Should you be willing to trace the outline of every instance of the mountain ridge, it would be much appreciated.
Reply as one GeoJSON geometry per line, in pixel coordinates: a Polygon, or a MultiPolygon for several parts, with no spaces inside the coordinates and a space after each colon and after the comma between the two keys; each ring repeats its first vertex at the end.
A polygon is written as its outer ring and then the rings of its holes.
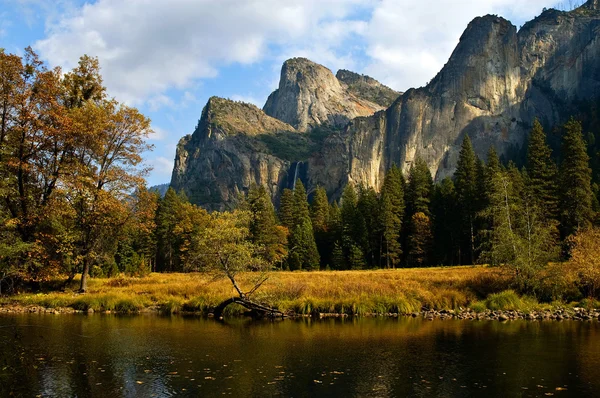
{"type": "MultiPolygon", "coordinates": [[[[461,140],[468,133],[478,155],[484,158],[491,145],[506,158],[523,146],[533,119],[537,117],[548,127],[559,124],[578,101],[600,97],[600,0],[591,0],[570,13],[548,9],[518,30],[509,20],[493,15],[479,16],[469,23],[447,63],[426,86],[410,89],[403,93],[395,92],[372,78],[342,69],[334,75],[329,69],[304,58],[293,58],[283,63],[279,87],[268,98],[262,111],[256,107],[247,109],[246,116],[239,106],[224,112],[229,115],[212,115],[213,119],[243,119],[243,123],[228,127],[221,123],[220,141],[193,141],[184,137],[178,148],[172,183],[176,188],[193,191],[196,184],[218,187],[220,194],[208,202],[200,198],[196,203],[212,208],[226,208],[235,205],[235,195],[245,191],[251,183],[265,184],[275,201],[299,162],[303,168],[303,179],[310,193],[316,186],[324,186],[331,198],[337,198],[348,182],[380,188],[386,170],[394,163],[407,172],[417,156],[424,158],[437,181],[454,173],[461,140]],[[304,148],[300,151],[280,151],[286,146],[304,148]],[[238,178],[220,175],[222,168],[238,178]],[[201,159],[201,152],[212,160],[201,159]],[[200,180],[193,176],[204,175],[200,180]]],[[[204,135],[214,130],[203,110],[204,135]]]]}

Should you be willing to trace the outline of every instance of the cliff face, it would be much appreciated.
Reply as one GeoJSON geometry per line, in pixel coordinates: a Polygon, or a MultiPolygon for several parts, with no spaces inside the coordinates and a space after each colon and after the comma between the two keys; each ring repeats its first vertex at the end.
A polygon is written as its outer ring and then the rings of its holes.
{"type": "MultiPolygon", "coordinates": [[[[362,95],[363,91],[358,86],[350,90],[346,82],[338,80],[331,71],[323,66],[303,58],[294,58],[285,62],[282,68],[279,86],[268,98],[263,108],[264,112],[268,115],[283,121],[302,131],[324,124],[335,127],[343,127],[350,120],[358,116],[367,116],[386,107],[386,96],[393,96],[394,91],[384,86],[372,79],[371,83],[362,85],[371,89],[374,94],[362,95]],[[383,91],[387,93],[380,98],[379,93],[383,91]]],[[[396,97],[401,93],[396,93],[396,97]]]]}
{"type": "Polygon", "coordinates": [[[399,165],[406,173],[417,156],[425,159],[437,180],[453,174],[464,135],[469,135],[479,156],[483,158],[491,145],[508,158],[522,146],[535,116],[549,127],[563,122],[579,101],[600,97],[600,0],[590,0],[583,6],[571,12],[548,10],[527,24],[518,32],[510,22],[497,16],[478,17],[469,24],[448,62],[427,86],[398,93],[365,76],[340,69],[335,77],[329,69],[302,58],[288,60],[283,66],[279,88],[269,96],[263,111],[248,105],[214,106],[219,101],[211,99],[204,110],[201,122],[192,136],[184,137],[178,149],[172,184],[185,190],[194,201],[212,209],[231,204],[234,197],[254,182],[267,186],[275,198],[300,168],[309,191],[318,185],[325,187],[330,195],[338,198],[347,181],[380,188],[386,170],[393,164],[399,165]]]}
{"type": "Polygon", "coordinates": [[[366,118],[359,117],[351,120],[342,133],[327,140],[321,153],[315,154],[309,162],[309,185],[322,185],[335,197],[347,182],[362,183],[379,188],[386,170],[393,164],[400,165],[406,174],[417,156],[426,160],[433,175],[439,180],[454,173],[462,140],[468,133],[478,155],[484,159],[490,146],[494,146],[498,152],[510,158],[524,143],[534,118],[538,118],[548,127],[562,122],[574,111],[577,101],[600,97],[600,13],[599,0],[593,0],[576,10],[569,12],[549,10],[527,24],[518,32],[510,22],[495,16],[478,17],[469,24],[448,62],[433,80],[425,87],[408,90],[385,111],[366,118]]]}
{"type": "Polygon", "coordinates": [[[191,201],[211,210],[221,210],[229,208],[235,204],[239,194],[243,192],[253,183],[265,185],[275,200],[284,182],[291,162],[273,156],[263,139],[282,133],[297,135],[295,129],[287,124],[266,115],[259,109],[253,105],[212,97],[203,110],[201,119],[193,134],[183,137],[178,144],[171,184],[176,191],[183,190],[191,201]]]}

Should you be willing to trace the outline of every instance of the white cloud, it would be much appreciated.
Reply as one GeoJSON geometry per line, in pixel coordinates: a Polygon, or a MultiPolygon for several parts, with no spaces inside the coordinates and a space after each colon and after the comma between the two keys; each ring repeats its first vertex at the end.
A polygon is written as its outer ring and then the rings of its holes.
{"type": "MultiPolygon", "coordinates": [[[[165,93],[169,88],[186,89],[197,79],[217,76],[219,66],[233,63],[250,64],[264,59],[269,45],[287,45],[313,41],[319,31],[324,33],[319,42],[335,44],[352,31],[363,29],[344,20],[356,4],[366,3],[373,0],[305,0],[296,3],[273,0],[254,1],[240,0],[211,1],[207,0],[99,0],[92,4],[86,3],[81,8],[47,27],[47,37],[37,42],[35,47],[50,64],[72,68],[83,53],[99,57],[105,82],[111,93],[122,101],[135,105],[165,93]]],[[[323,60],[332,58],[328,55],[323,60]]]]}
{"type": "Polygon", "coordinates": [[[366,53],[370,60],[365,72],[379,79],[386,84],[398,90],[402,90],[423,85],[435,76],[448,59],[466,26],[475,17],[487,14],[498,14],[505,17],[517,16],[522,20],[530,19],[541,12],[543,7],[551,5],[552,1],[546,0],[455,0],[451,1],[429,0],[410,1],[382,0],[373,10],[372,17],[363,32],[368,43],[366,53]]]}
{"type": "Polygon", "coordinates": [[[259,99],[251,95],[231,95],[231,100],[235,101],[239,101],[256,105],[257,107],[262,108],[264,101],[265,100],[259,99]]]}
{"type": "Polygon", "coordinates": [[[173,169],[173,159],[170,160],[163,156],[159,156],[148,160],[148,161],[153,168],[153,173],[154,177],[159,178],[170,177],[172,173],[173,169]]]}
{"type": "Polygon", "coordinates": [[[165,139],[170,137],[170,136],[169,132],[162,128],[154,125],[153,124],[152,129],[154,133],[150,135],[148,139],[154,141],[160,141],[165,140],[165,139]]]}

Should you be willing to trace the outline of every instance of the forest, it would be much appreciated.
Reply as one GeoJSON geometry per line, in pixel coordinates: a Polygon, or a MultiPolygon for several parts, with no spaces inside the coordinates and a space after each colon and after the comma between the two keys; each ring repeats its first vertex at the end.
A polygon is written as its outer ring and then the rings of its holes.
{"type": "Polygon", "coordinates": [[[469,136],[464,136],[455,175],[435,184],[425,160],[416,158],[406,176],[397,166],[389,169],[379,192],[370,187],[347,185],[339,200],[330,200],[322,187],[308,195],[301,180],[282,192],[277,210],[264,186],[250,186],[234,210],[210,213],[188,201],[184,194],[168,189],[164,197],[145,187],[143,153],[153,148],[146,141],[152,132],[149,119],[136,110],[107,96],[97,59],[84,56],[74,70],[48,69],[29,48],[22,57],[0,51],[0,113],[0,294],[39,289],[44,283],[61,278],[66,286],[81,274],[79,292],[86,292],[88,277],[108,278],[123,274],[142,277],[152,272],[199,272],[225,269],[227,276],[250,270],[260,274],[270,270],[349,270],[483,264],[501,267],[510,275],[514,289],[547,301],[580,297],[598,297],[600,284],[598,183],[600,179],[600,137],[598,104],[582,104],[581,113],[545,132],[540,121],[533,122],[523,157],[505,161],[491,147],[484,161],[475,155],[469,136]]]}

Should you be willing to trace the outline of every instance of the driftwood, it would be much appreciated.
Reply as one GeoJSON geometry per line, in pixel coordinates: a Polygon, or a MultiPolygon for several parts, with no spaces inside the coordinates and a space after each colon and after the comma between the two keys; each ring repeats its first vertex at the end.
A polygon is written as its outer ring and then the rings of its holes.
{"type": "Polygon", "coordinates": [[[229,305],[233,303],[239,304],[248,309],[255,312],[267,317],[273,318],[284,317],[288,317],[285,313],[270,307],[251,301],[244,296],[238,297],[233,297],[228,299],[224,301],[215,308],[214,313],[214,317],[218,319],[222,318],[223,310],[229,305]]]}

